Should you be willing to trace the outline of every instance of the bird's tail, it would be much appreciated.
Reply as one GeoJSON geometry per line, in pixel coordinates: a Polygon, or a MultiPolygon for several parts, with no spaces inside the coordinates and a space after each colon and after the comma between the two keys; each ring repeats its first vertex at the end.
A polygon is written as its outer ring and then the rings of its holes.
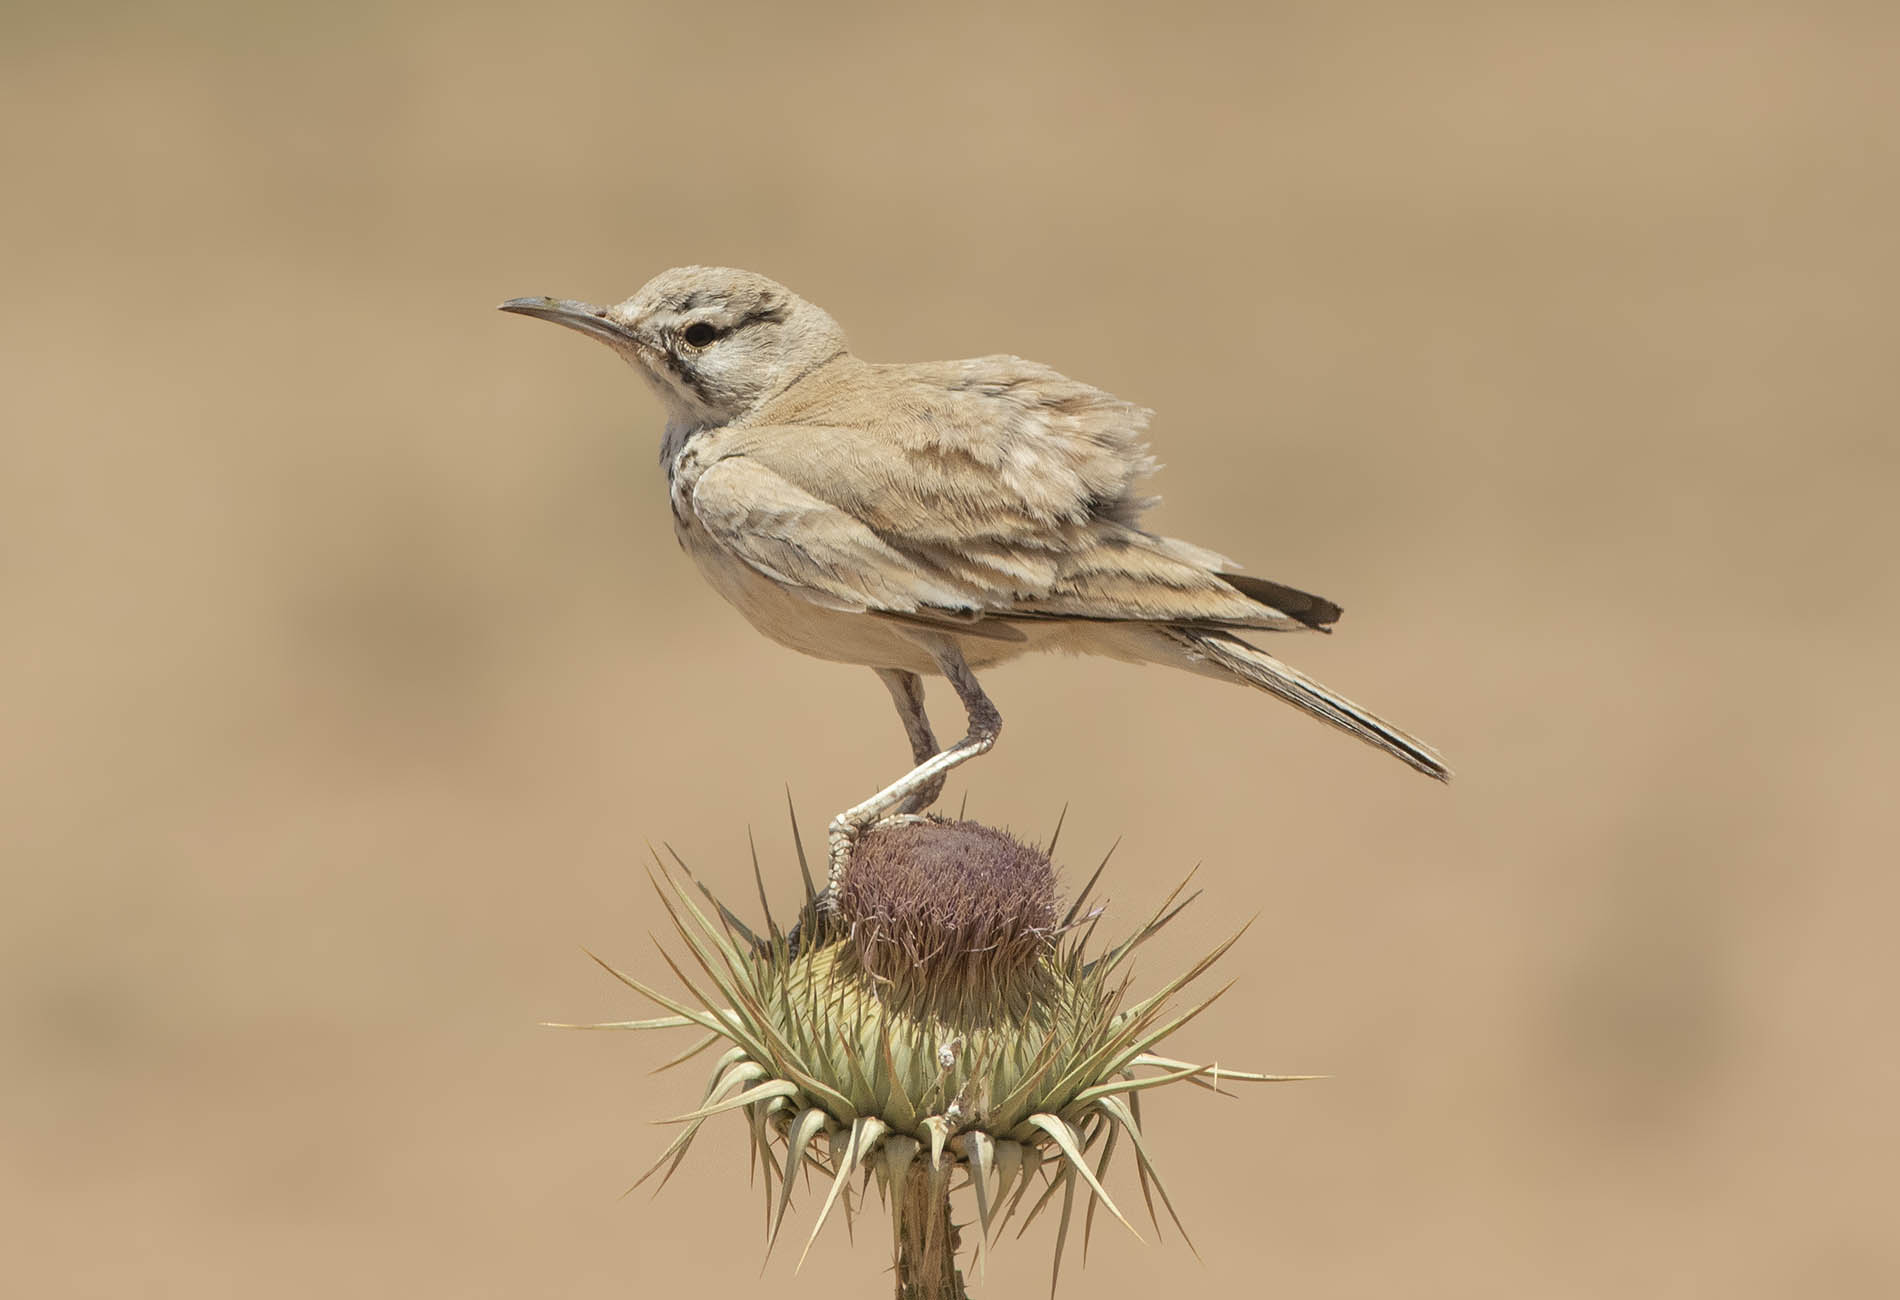
{"type": "Polygon", "coordinates": [[[1452,773],[1439,756],[1428,746],[1254,646],[1228,633],[1171,626],[1163,633],[1187,655],[1188,666],[1208,676],[1237,679],[1276,696],[1390,754],[1417,770],[1442,781],[1448,781],[1452,773]]]}

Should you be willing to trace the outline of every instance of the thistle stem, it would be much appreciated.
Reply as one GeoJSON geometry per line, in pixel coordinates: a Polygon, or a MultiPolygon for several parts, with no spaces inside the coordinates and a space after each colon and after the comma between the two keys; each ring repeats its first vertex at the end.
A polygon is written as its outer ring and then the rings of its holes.
{"type": "Polygon", "coordinates": [[[960,1233],[951,1221],[946,1179],[940,1182],[933,1197],[927,1158],[913,1161],[906,1176],[899,1206],[900,1239],[896,1259],[896,1300],[969,1300],[956,1261],[960,1233]]]}

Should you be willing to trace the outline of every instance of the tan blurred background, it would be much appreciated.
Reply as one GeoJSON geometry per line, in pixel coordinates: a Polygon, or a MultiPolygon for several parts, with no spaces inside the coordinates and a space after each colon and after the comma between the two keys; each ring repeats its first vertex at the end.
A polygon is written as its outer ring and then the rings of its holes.
{"type": "MultiPolygon", "coordinates": [[[[619,1199],[699,1080],[647,1074],[667,1042],[540,1030],[535,1022],[645,1014],[579,948],[658,974],[646,845],[666,839],[718,885],[745,897],[748,826],[788,888],[787,782],[809,833],[903,762],[903,738],[874,677],[770,646],[705,588],[672,542],[655,455],[659,411],[639,381],[593,344],[492,310],[518,293],[620,299],[662,267],[699,260],[765,270],[828,307],[875,360],[1021,352],[1156,408],[1163,526],[1347,605],[1340,636],[1295,646],[1296,661],[1444,747],[1461,775],[1445,790],[1262,699],[1186,676],[1071,660],[1022,663],[990,679],[1009,732],[949,793],[984,818],[1041,836],[1069,805],[1064,862],[1080,871],[1121,838],[1109,890],[1128,918],[1197,861],[1209,894],[1157,956],[1177,959],[1260,913],[1226,970],[1240,988],[1176,1042],[1181,1054],[1335,1077],[1230,1103],[1192,1092],[1152,1107],[1179,1200],[1207,1260],[1104,1231],[1063,1293],[1356,1296],[1872,1296],[1898,1293],[1893,791],[1896,762],[1895,288],[1900,288],[1900,12],[1884,4],[1109,6],[1060,11],[574,3],[480,6],[11,4],[1,27],[0,842],[0,1199],[10,1293],[39,1296],[885,1294],[883,1229],[827,1234],[800,1275],[783,1254],[764,1273],[738,1122],[711,1133],[664,1197],[619,1199]]],[[[1050,1231],[999,1248],[984,1294],[1045,1295],[1050,1231]]]]}

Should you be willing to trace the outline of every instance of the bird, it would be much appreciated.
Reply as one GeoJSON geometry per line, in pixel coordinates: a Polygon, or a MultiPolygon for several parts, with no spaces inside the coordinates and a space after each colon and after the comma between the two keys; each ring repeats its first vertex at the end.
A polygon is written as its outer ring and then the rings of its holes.
{"type": "Polygon", "coordinates": [[[1262,690],[1444,782],[1452,773],[1433,749],[1254,645],[1242,635],[1331,630],[1342,607],[1320,596],[1243,573],[1223,555],[1143,528],[1142,482],[1156,467],[1144,438],[1151,412],[1041,364],[1011,355],[894,365],[858,359],[833,316],[771,279],[735,268],[687,266],[664,271],[616,306],[545,297],[511,298],[500,310],[558,324],[603,342],[644,377],[666,410],[660,448],[676,538],[709,583],[767,638],[812,657],[872,668],[891,694],[911,747],[912,769],[829,822],[827,893],[834,898],[860,836],[884,819],[917,817],[938,799],[948,772],[994,747],[1003,719],[976,675],[1028,652],[1074,652],[1179,668],[1262,690]],[[925,709],[923,677],[945,678],[968,716],[964,738],[940,748],[925,709]]]}

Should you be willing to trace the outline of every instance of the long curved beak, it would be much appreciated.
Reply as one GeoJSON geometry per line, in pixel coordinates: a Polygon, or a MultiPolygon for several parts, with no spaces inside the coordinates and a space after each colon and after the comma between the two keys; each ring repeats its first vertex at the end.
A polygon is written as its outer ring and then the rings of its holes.
{"type": "Polygon", "coordinates": [[[607,309],[574,300],[560,300],[547,297],[523,297],[509,300],[499,305],[500,310],[544,320],[568,327],[610,344],[625,347],[642,348],[642,343],[629,329],[606,315],[607,309]]]}

